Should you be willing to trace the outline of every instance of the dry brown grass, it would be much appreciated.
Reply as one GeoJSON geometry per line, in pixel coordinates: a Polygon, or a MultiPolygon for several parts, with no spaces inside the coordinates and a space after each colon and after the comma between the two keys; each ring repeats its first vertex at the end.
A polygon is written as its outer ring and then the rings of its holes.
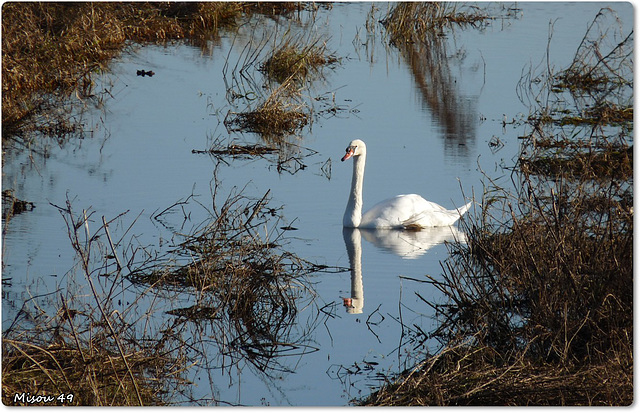
{"type": "Polygon", "coordinates": [[[49,406],[108,406],[161,405],[165,404],[155,383],[148,378],[148,369],[167,369],[166,359],[150,352],[132,349],[127,354],[127,367],[123,362],[121,357],[115,351],[107,349],[99,341],[87,342],[78,345],[70,340],[74,337],[59,338],[48,345],[34,344],[32,339],[21,340],[3,339],[3,390],[2,401],[5,406],[28,406],[32,405],[49,406]],[[30,397],[41,397],[40,402],[30,402],[30,397]],[[133,370],[134,382],[126,374],[129,370],[133,370]],[[52,400],[45,401],[42,397],[48,397],[52,400]]]}
{"type": "Polygon", "coordinates": [[[381,22],[385,28],[392,44],[412,43],[426,39],[437,33],[441,33],[445,27],[450,27],[455,24],[460,26],[469,25],[474,26],[492,18],[477,7],[468,7],[464,10],[459,10],[459,5],[454,2],[398,2],[389,12],[381,22]]]}
{"type": "MultiPolygon", "coordinates": [[[[284,233],[273,220],[278,211],[268,206],[269,190],[261,199],[251,199],[240,193],[232,193],[217,206],[215,198],[207,219],[186,235],[180,236],[183,240],[174,248],[170,257],[158,263],[152,269],[133,272],[127,278],[135,284],[151,285],[158,289],[181,291],[194,295],[197,299],[193,305],[175,307],[168,313],[176,317],[176,325],[192,324],[211,331],[207,340],[217,345],[226,369],[244,361],[268,375],[282,369],[281,358],[291,355],[317,351],[305,333],[293,327],[297,322],[300,309],[312,304],[315,294],[307,275],[328,270],[326,266],[315,264],[301,258],[283,248],[284,233]]],[[[156,220],[176,210],[177,205],[156,215],[156,220]]]]}
{"type": "Polygon", "coordinates": [[[293,39],[285,38],[280,45],[275,48],[270,55],[260,66],[260,70],[266,74],[269,78],[280,83],[286,82],[289,78],[299,81],[306,79],[310,74],[318,72],[323,66],[332,65],[337,63],[337,58],[328,52],[326,43],[318,40],[312,41],[306,41],[302,38],[293,39]]]}
{"type": "Polygon", "coordinates": [[[265,155],[279,152],[277,148],[256,144],[238,144],[234,143],[223,146],[217,140],[209,150],[192,150],[192,153],[203,154],[209,154],[217,156],[222,156],[227,155],[235,157],[236,156],[263,157],[265,155]]]}
{"type": "Polygon", "coordinates": [[[277,87],[264,99],[258,102],[253,109],[238,113],[229,112],[223,123],[229,131],[244,131],[260,134],[266,142],[282,143],[285,136],[296,133],[309,123],[311,119],[310,108],[300,99],[301,87],[295,84],[291,77],[277,87]]]}
{"type": "Polygon", "coordinates": [[[604,148],[596,149],[594,145],[581,148],[572,147],[572,143],[563,144],[562,141],[556,141],[551,148],[542,149],[536,142],[536,156],[519,159],[519,166],[525,174],[539,174],[551,176],[566,174],[579,177],[589,177],[594,180],[610,179],[623,180],[631,178],[633,174],[633,147],[626,143],[620,144],[616,142],[610,143],[604,148]],[[564,145],[563,149],[558,148],[564,145]]]}
{"type": "Polygon", "coordinates": [[[271,97],[254,110],[237,114],[233,121],[238,128],[234,130],[240,130],[257,133],[263,135],[279,135],[292,134],[301,129],[309,122],[309,114],[302,110],[305,105],[297,104],[289,104],[274,97],[271,97]]]}
{"type": "Polygon", "coordinates": [[[460,346],[446,349],[436,356],[431,357],[393,383],[369,396],[364,403],[368,405],[406,406],[429,406],[436,405],[459,406],[551,406],[604,405],[615,404],[628,405],[633,402],[633,389],[632,360],[630,353],[625,354],[625,358],[616,357],[597,365],[565,367],[547,363],[534,364],[528,359],[509,361],[489,347],[460,346]]]}
{"type": "MultiPolygon", "coordinates": [[[[227,61],[222,71],[227,91],[227,100],[233,107],[224,118],[224,124],[230,134],[237,132],[247,132],[259,135],[261,139],[270,145],[281,149],[289,143],[288,139],[301,132],[303,128],[312,123],[314,116],[322,113],[314,113],[314,99],[307,95],[314,82],[323,78],[325,69],[332,69],[340,60],[328,50],[328,37],[314,37],[315,31],[304,30],[290,22],[283,33],[279,33],[281,25],[276,31],[253,28],[252,37],[255,41],[242,47],[235,62],[227,61]]],[[[314,27],[317,16],[314,12],[305,15],[309,19],[300,24],[304,27],[314,27]]],[[[322,6],[310,5],[314,9],[322,6]]]]}

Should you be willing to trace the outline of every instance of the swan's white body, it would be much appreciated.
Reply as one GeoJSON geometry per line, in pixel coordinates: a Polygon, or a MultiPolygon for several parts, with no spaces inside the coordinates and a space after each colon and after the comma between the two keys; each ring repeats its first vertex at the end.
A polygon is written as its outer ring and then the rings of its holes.
{"type": "Polygon", "coordinates": [[[354,163],[351,190],[343,219],[343,226],[350,228],[411,228],[416,229],[429,227],[446,226],[454,224],[471,206],[471,202],[455,210],[448,210],[438,204],[428,201],[416,194],[401,195],[379,202],[363,215],[362,210],[362,193],[366,155],[366,146],[362,140],[355,140],[350,143],[342,162],[353,157],[354,163]]]}

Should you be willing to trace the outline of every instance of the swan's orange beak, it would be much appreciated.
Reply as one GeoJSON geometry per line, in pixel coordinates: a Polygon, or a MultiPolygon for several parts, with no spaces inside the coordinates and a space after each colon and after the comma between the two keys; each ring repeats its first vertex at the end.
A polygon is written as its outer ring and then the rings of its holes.
{"type": "Polygon", "coordinates": [[[346,150],[346,154],[342,157],[341,161],[344,161],[352,157],[354,153],[355,149],[354,147],[348,147],[346,150]]]}

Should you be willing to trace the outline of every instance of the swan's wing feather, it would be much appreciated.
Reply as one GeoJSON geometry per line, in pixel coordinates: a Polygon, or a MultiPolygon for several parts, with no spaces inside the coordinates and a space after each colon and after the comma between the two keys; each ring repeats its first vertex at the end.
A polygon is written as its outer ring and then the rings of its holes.
{"type": "Polygon", "coordinates": [[[398,196],[384,200],[376,204],[364,214],[360,226],[367,228],[392,228],[401,227],[404,220],[411,216],[414,211],[411,200],[404,195],[398,196]]]}
{"type": "Polygon", "coordinates": [[[415,194],[401,195],[382,201],[375,205],[368,211],[364,215],[360,226],[366,228],[397,228],[420,227],[432,227],[452,225],[469,207],[470,203],[458,209],[448,210],[438,204],[426,200],[420,196],[415,194]]]}
{"type": "Polygon", "coordinates": [[[472,204],[471,202],[459,208],[448,210],[441,206],[425,200],[420,209],[407,223],[406,227],[412,226],[423,227],[435,227],[452,225],[469,209],[472,204]],[[424,203],[433,204],[428,206],[424,203]],[[435,204],[437,208],[433,207],[435,204]]]}

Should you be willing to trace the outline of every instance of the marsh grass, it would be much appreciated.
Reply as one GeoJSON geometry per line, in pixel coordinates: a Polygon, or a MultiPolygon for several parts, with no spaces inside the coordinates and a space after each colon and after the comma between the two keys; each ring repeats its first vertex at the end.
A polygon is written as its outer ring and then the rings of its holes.
{"type": "Polygon", "coordinates": [[[463,26],[467,25],[476,26],[492,18],[478,7],[466,6],[463,11],[460,5],[453,2],[399,2],[394,5],[381,22],[390,38],[391,44],[414,43],[428,38],[434,33],[441,33],[444,29],[453,25],[463,26]]]}
{"type": "Polygon", "coordinates": [[[31,405],[36,396],[36,404],[51,405],[125,406],[136,405],[163,405],[172,403],[171,398],[180,392],[184,382],[184,360],[178,351],[184,342],[176,336],[151,341],[140,326],[147,324],[154,308],[138,311],[137,300],[126,306],[120,303],[126,299],[118,287],[122,281],[121,273],[133,264],[132,258],[127,261],[115,245],[121,246],[122,239],[112,239],[108,227],[118,219],[107,222],[103,217],[101,226],[93,227],[93,213],[86,211],[76,215],[67,199],[65,207],[57,207],[67,225],[70,243],[77,256],[77,267],[70,270],[67,290],[60,289],[31,297],[25,301],[12,322],[3,328],[2,349],[2,366],[3,404],[8,405],[31,405]],[[103,283],[107,276],[113,276],[112,282],[103,283]],[[75,279],[76,270],[84,282],[75,279]],[[65,395],[60,401],[56,398],[65,395]]]}
{"type": "Polygon", "coordinates": [[[230,124],[235,125],[232,130],[252,132],[265,136],[282,136],[295,133],[300,130],[309,123],[309,115],[304,109],[306,105],[287,102],[278,99],[277,95],[273,95],[254,110],[237,114],[230,124]]]}
{"type": "Polygon", "coordinates": [[[528,359],[524,358],[513,361],[489,347],[475,346],[458,346],[445,348],[440,354],[430,357],[413,370],[381,391],[372,394],[367,400],[367,404],[399,406],[420,406],[437,405],[460,406],[483,406],[502,405],[507,406],[538,405],[555,406],[584,405],[585,401],[592,400],[592,404],[608,404],[602,401],[623,401],[630,404],[633,389],[630,369],[631,359],[613,359],[610,363],[581,367],[559,367],[553,364],[533,363],[528,359]]]}
{"type": "Polygon", "coordinates": [[[446,298],[443,304],[420,299],[435,309],[440,326],[424,337],[439,340],[442,349],[364,400],[364,404],[389,405],[629,405],[633,400],[633,199],[630,186],[614,179],[602,185],[562,172],[553,175],[552,182],[518,171],[513,175],[521,178],[522,190],[515,195],[508,194],[500,187],[489,188],[482,200],[483,210],[463,222],[468,245],[450,245],[452,257],[443,263],[443,277],[427,277],[426,282],[438,289],[446,298]]]}
{"type": "Polygon", "coordinates": [[[111,59],[135,42],[165,42],[182,39],[206,49],[222,27],[236,27],[238,17],[267,10],[271,13],[287,14],[300,8],[298,3],[272,3],[268,8],[258,3],[224,2],[188,2],[143,3],[127,2],[76,3],[55,2],[9,2],[2,5],[2,106],[3,140],[21,134],[25,139],[31,132],[38,131],[48,137],[51,133],[66,135],[82,126],[72,121],[68,108],[60,113],[54,109],[67,105],[77,97],[82,105],[89,98],[96,98],[92,76],[107,69],[111,59]]]}
{"type": "MultiPolygon", "coordinates": [[[[171,258],[152,270],[133,273],[127,278],[135,284],[143,284],[190,294],[198,298],[188,306],[176,306],[168,312],[176,318],[176,323],[196,325],[208,331],[212,341],[219,347],[219,355],[224,358],[225,368],[229,368],[244,360],[267,375],[286,370],[281,358],[319,350],[309,341],[308,332],[294,327],[299,321],[300,311],[314,304],[315,294],[308,276],[314,273],[341,270],[309,262],[284,249],[286,240],[278,222],[272,222],[279,210],[268,206],[269,190],[259,199],[251,199],[233,190],[218,206],[215,200],[211,209],[206,208],[207,219],[182,238],[172,251],[171,258]]],[[[177,205],[155,215],[156,220],[176,211],[177,205]]],[[[314,325],[320,313],[311,311],[309,325],[314,325]]]]}
{"type": "Polygon", "coordinates": [[[111,349],[105,348],[98,342],[75,344],[73,335],[63,337],[58,335],[56,342],[45,345],[33,344],[34,339],[23,340],[7,339],[3,341],[3,404],[10,406],[22,405],[59,406],[109,406],[160,405],[165,404],[157,388],[157,384],[147,378],[149,369],[163,370],[167,368],[166,358],[157,356],[148,350],[144,351],[129,349],[126,354],[128,366],[124,364],[121,357],[111,349]],[[28,397],[49,396],[52,400],[33,403],[28,397]],[[132,371],[135,382],[127,376],[127,371],[132,371]],[[25,393],[30,394],[25,398],[20,398],[25,393]]]}
{"type": "Polygon", "coordinates": [[[302,87],[298,86],[290,78],[271,91],[266,98],[261,99],[248,110],[241,112],[229,112],[225,118],[224,123],[230,133],[241,131],[259,134],[266,142],[283,143],[285,137],[298,132],[312,120],[310,108],[301,98],[302,87]]]}
{"type": "MultiPolygon", "coordinates": [[[[284,33],[279,33],[279,24],[272,30],[263,31],[261,22],[258,26],[251,26],[251,36],[255,41],[244,46],[239,52],[236,63],[227,61],[223,70],[223,74],[227,91],[227,101],[235,108],[229,111],[223,121],[229,133],[244,132],[258,134],[268,144],[280,147],[288,143],[288,138],[300,133],[302,129],[312,124],[315,115],[312,98],[306,96],[312,88],[313,83],[324,78],[324,68],[334,69],[340,60],[328,50],[328,38],[312,37],[313,31],[304,31],[290,22],[284,33]]],[[[312,12],[308,14],[308,20],[298,23],[304,27],[312,27],[315,23],[316,15],[312,12]]]]}
{"type": "Polygon", "coordinates": [[[612,145],[607,148],[599,150],[571,151],[569,145],[561,151],[555,150],[544,152],[538,150],[538,154],[535,158],[528,157],[519,159],[519,167],[524,173],[545,175],[550,177],[565,174],[578,177],[590,176],[593,180],[610,179],[623,180],[630,179],[633,174],[633,146],[624,145],[612,145]]]}
{"type": "Polygon", "coordinates": [[[248,156],[252,157],[261,156],[278,152],[277,148],[256,144],[239,144],[233,143],[225,146],[214,145],[209,150],[192,150],[192,153],[202,154],[203,153],[219,156],[229,155],[230,156],[248,156]]]}
{"type": "Polygon", "coordinates": [[[261,198],[252,199],[235,190],[220,200],[217,180],[209,206],[199,203],[193,195],[153,215],[154,221],[173,230],[176,242],[163,251],[141,246],[134,235],[128,235],[135,223],[124,224],[125,213],[96,227],[94,213],[90,211],[74,212],[70,201],[58,208],[67,226],[71,246],[76,253],[77,263],[67,276],[77,272],[81,279],[69,278],[66,288],[28,299],[3,333],[2,352],[3,402],[7,405],[29,404],[28,400],[14,397],[27,392],[33,397],[73,393],[73,400],[49,401],[40,404],[129,406],[134,405],[168,405],[180,403],[224,403],[217,400],[193,400],[190,377],[195,369],[214,370],[253,367],[268,377],[290,370],[285,360],[318,350],[310,335],[321,320],[321,312],[314,307],[315,293],[309,277],[312,273],[345,270],[312,263],[286,250],[286,240],[276,218],[280,210],[269,206],[269,190],[261,198]],[[205,220],[186,231],[192,215],[199,214],[206,211],[205,220]],[[119,229],[118,239],[111,231],[119,229]],[[306,308],[307,318],[300,316],[306,308]]]}
{"type": "Polygon", "coordinates": [[[336,57],[328,52],[326,43],[319,40],[308,40],[303,37],[291,38],[285,35],[280,45],[276,46],[266,60],[260,64],[259,70],[266,74],[268,78],[279,83],[285,82],[290,78],[299,82],[320,71],[322,67],[327,66],[335,65],[338,61],[336,57]]]}
{"type": "MultiPolygon", "coordinates": [[[[631,120],[619,122],[600,115],[596,124],[562,122],[562,114],[573,116],[586,107],[627,106],[632,71],[628,57],[632,46],[628,36],[606,48],[608,37],[599,32],[585,35],[600,41],[583,43],[571,70],[579,70],[590,47],[602,56],[599,62],[588,61],[591,68],[608,72],[607,79],[599,81],[593,90],[566,86],[559,89],[553,72],[526,77],[541,80],[542,88],[535,93],[540,98],[529,119],[530,133],[522,139],[519,158],[510,175],[514,189],[509,190],[490,179],[481,200],[482,209],[476,208],[461,221],[467,237],[467,244],[449,244],[451,257],[442,263],[442,277],[427,276],[424,281],[442,292],[445,302],[434,302],[417,296],[435,310],[440,325],[422,339],[437,339],[442,348],[364,400],[362,404],[411,405],[630,405],[633,401],[633,143],[631,120]],[[554,122],[544,121],[547,114],[554,113],[554,122]]],[[[590,27],[610,29],[610,13],[603,8],[590,27]]]]}
{"type": "Polygon", "coordinates": [[[288,139],[278,138],[274,141],[268,141],[266,145],[261,144],[241,143],[237,141],[225,142],[220,138],[215,138],[212,142],[209,149],[203,150],[192,149],[192,153],[197,154],[206,154],[211,156],[217,162],[221,162],[229,165],[229,158],[236,159],[240,158],[244,159],[261,158],[267,160],[270,164],[269,168],[275,167],[278,173],[289,172],[287,173],[294,174],[307,168],[306,158],[316,155],[318,152],[308,148],[300,146],[295,137],[293,142],[288,139]]]}

